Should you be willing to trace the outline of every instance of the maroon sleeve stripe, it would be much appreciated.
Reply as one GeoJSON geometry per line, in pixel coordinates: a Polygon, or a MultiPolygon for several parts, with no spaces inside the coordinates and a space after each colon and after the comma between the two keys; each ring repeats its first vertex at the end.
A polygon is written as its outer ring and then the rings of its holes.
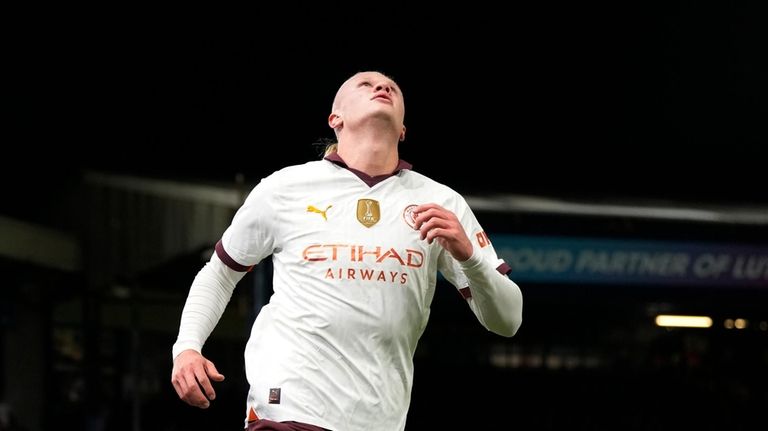
{"type": "MultiPolygon", "coordinates": [[[[505,263],[503,263],[497,267],[497,271],[503,275],[508,275],[512,270],[511,266],[505,263]]],[[[461,294],[464,299],[468,299],[472,297],[471,291],[469,286],[459,289],[459,293],[461,294]]]]}
{"type": "Polygon", "coordinates": [[[215,249],[216,253],[220,260],[226,264],[230,268],[235,271],[242,272],[246,272],[251,270],[254,266],[245,266],[238,263],[230,256],[226,252],[220,239],[216,244],[215,249]]]}
{"type": "Polygon", "coordinates": [[[497,271],[504,275],[509,275],[510,272],[511,274],[512,269],[510,265],[509,265],[505,262],[502,263],[502,264],[497,267],[497,271]]]}

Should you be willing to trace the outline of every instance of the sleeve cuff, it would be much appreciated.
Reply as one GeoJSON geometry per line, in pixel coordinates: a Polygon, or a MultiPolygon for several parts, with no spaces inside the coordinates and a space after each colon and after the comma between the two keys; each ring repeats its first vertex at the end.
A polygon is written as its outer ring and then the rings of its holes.
{"type": "Polygon", "coordinates": [[[202,346],[197,343],[190,341],[186,341],[184,342],[178,342],[173,345],[172,352],[172,359],[175,359],[182,352],[186,350],[194,350],[201,354],[202,346]]]}
{"type": "Polygon", "coordinates": [[[483,260],[481,254],[477,252],[477,250],[473,248],[473,253],[470,258],[465,261],[459,263],[463,271],[470,271],[477,268],[478,266],[482,264],[483,260]]]}
{"type": "MultiPolygon", "coordinates": [[[[463,262],[459,262],[461,267],[462,271],[471,273],[475,272],[481,269],[485,262],[483,258],[482,253],[478,253],[476,249],[473,249],[473,253],[470,258],[463,262]]],[[[512,270],[511,266],[502,260],[499,260],[501,263],[495,268],[497,272],[503,275],[507,276],[512,270]]]]}

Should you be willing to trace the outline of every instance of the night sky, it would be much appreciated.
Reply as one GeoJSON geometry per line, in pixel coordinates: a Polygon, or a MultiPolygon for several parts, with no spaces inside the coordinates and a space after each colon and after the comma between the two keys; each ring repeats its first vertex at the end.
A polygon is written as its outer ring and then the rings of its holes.
{"type": "Polygon", "coordinates": [[[406,11],[368,11],[352,18],[337,16],[310,25],[286,15],[254,14],[209,15],[195,10],[194,17],[110,14],[98,19],[59,20],[27,14],[19,18],[28,22],[11,38],[5,98],[5,144],[20,149],[20,163],[5,167],[9,179],[15,167],[22,167],[31,186],[77,175],[82,169],[230,182],[240,172],[252,183],[282,166],[317,158],[318,150],[311,144],[334,136],[325,123],[336,88],[350,75],[361,70],[381,70],[396,79],[405,93],[407,137],[400,154],[418,170],[465,193],[503,192],[608,198],[655,198],[729,203],[768,202],[762,173],[768,140],[765,122],[766,88],[765,33],[757,10],[735,4],[595,5],[513,6],[503,11],[457,9],[418,15],[406,11]]]}

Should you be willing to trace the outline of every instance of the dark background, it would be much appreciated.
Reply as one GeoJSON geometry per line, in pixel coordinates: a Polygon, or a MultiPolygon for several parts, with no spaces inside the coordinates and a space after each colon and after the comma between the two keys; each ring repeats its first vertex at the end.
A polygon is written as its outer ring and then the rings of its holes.
{"type": "MultiPolygon", "coordinates": [[[[408,132],[400,153],[415,169],[468,195],[511,193],[611,203],[649,201],[673,207],[701,205],[766,207],[766,34],[762,7],[730,2],[666,2],[657,5],[593,2],[586,4],[512,4],[490,9],[474,3],[413,8],[394,4],[289,6],[290,10],[215,11],[204,8],[125,10],[76,9],[8,11],[4,52],[2,192],[0,215],[72,233],[88,244],[89,209],[81,176],[90,171],[232,185],[239,175],[247,185],[281,167],[320,157],[315,143],[334,136],[325,123],[336,88],[355,71],[379,70],[393,77],[404,91],[408,132]]],[[[707,287],[567,286],[525,285],[526,321],[518,336],[506,341],[485,332],[447,285],[437,291],[431,321],[417,352],[415,385],[408,427],[483,428],[563,429],[668,429],[691,427],[745,429],[767,407],[765,333],[755,328],[737,335],[720,327],[706,333],[654,328],[647,317],[654,310],[669,309],[766,320],[768,298],[763,288],[745,290],[707,287]],[[539,366],[500,369],[489,365],[488,354],[499,350],[539,358],[549,353],[602,358],[600,367],[555,370],[539,366]]],[[[41,372],[47,406],[42,424],[76,424],[76,429],[100,430],[97,418],[108,418],[106,429],[216,429],[240,426],[245,392],[242,353],[256,296],[247,278],[227,312],[228,326],[213,335],[205,349],[228,377],[212,410],[202,412],[183,405],[171,390],[169,354],[186,289],[201,264],[200,253],[190,253],[126,279],[95,287],[88,272],[68,274],[2,258],[2,271],[9,281],[3,297],[3,337],[14,340],[19,313],[35,309],[45,336],[41,372]],[[120,283],[158,293],[170,323],[159,329],[113,328],[88,313],[119,301],[98,290],[120,283]],[[59,333],[76,334],[87,360],[64,366],[52,345],[59,333]],[[84,303],[82,320],[63,326],[50,317],[72,300],[84,303]],[[71,397],[85,380],[84,398],[71,397]],[[143,367],[135,366],[136,351],[142,352],[143,367]],[[28,294],[30,284],[44,294],[28,294]]],[[[478,214],[487,231],[499,233],[707,241],[768,244],[766,226],[521,214],[478,214]]],[[[5,366],[14,361],[13,350],[5,346],[5,366]]]]}
{"type": "Polygon", "coordinates": [[[311,143],[333,136],[326,122],[334,92],[347,77],[360,70],[381,70],[398,80],[406,95],[408,135],[401,154],[421,171],[466,192],[504,192],[640,196],[725,201],[762,200],[768,195],[759,186],[768,133],[764,124],[766,87],[765,33],[759,7],[733,3],[667,2],[661,5],[621,5],[597,2],[577,5],[512,5],[508,8],[440,8],[425,14],[395,5],[383,7],[297,7],[296,15],[275,11],[228,13],[204,10],[104,12],[91,20],[70,11],[11,16],[18,29],[9,36],[5,102],[6,144],[21,152],[25,179],[83,168],[230,180],[237,172],[255,180],[285,164],[301,163],[317,156],[311,143]]]}

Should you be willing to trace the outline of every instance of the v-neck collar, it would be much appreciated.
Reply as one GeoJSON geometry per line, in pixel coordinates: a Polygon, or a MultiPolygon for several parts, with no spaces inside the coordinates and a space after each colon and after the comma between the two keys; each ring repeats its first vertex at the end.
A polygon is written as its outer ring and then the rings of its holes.
{"type": "Polygon", "coordinates": [[[353,173],[367,185],[371,187],[397,174],[402,170],[406,169],[408,170],[412,169],[412,165],[404,160],[398,160],[398,164],[394,171],[388,174],[386,174],[371,176],[359,170],[349,167],[346,162],[335,152],[325,157],[325,159],[348,170],[353,173]]]}

